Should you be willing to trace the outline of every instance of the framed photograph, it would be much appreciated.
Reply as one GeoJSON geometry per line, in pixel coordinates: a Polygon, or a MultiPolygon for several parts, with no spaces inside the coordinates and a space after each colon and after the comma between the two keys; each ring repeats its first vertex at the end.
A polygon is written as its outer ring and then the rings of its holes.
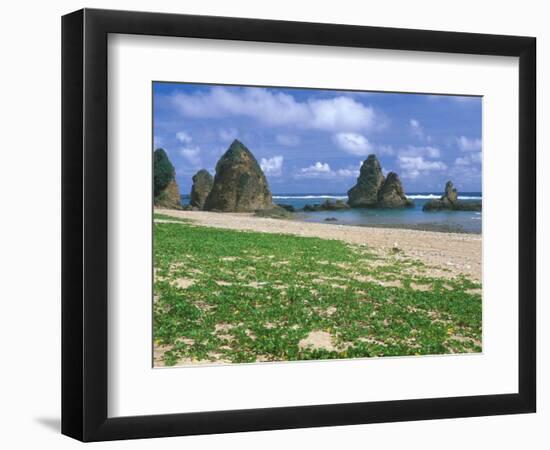
{"type": "Polygon", "coordinates": [[[62,433],[83,441],[94,441],[536,412],[535,306],[536,172],[536,38],[310,23],[83,9],[62,19],[62,243],[62,433]]]}

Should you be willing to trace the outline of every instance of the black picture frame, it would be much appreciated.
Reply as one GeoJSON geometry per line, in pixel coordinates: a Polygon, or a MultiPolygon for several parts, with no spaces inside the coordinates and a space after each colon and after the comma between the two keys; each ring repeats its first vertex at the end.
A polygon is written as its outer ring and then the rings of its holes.
{"type": "Polygon", "coordinates": [[[525,37],[264,20],[87,9],[83,9],[62,17],[62,433],[83,441],[92,441],[342,425],[536,412],[536,90],[536,38],[525,37]],[[491,395],[271,408],[109,418],[107,414],[108,386],[107,359],[107,193],[107,38],[109,33],[251,41],[489,55],[515,56],[519,58],[519,289],[517,293],[519,312],[519,392],[491,395]]]}

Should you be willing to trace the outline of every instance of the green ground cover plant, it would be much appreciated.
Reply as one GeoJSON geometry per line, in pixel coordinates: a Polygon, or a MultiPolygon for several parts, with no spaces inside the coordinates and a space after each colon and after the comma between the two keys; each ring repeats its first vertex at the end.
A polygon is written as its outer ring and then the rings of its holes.
{"type": "MultiPolygon", "coordinates": [[[[389,251],[385,254],[377,253],[365,246],[351,245],[341,241],[288,235],[218,229],[194,225],[189,222],[161,223],[154,223],[154,337],[155,365],[181,365],[199,363],[248,363],[264,361],[287,361],[481,352],[482,322],[481,285],[463,276],[452,277],[407,256],[401,251],[389,251]]],[[[164,219],[163,215],[155,214],[155,219],[164,219]]]]}

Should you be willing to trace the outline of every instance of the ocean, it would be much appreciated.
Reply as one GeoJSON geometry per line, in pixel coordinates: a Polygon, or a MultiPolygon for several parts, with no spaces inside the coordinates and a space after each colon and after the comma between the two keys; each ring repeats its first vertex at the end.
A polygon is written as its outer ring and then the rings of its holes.
{"type": "MultiPolygon", "coordinates": [[[[408,198],[412,199],[415,203],[414,207],[399,209],[355,209],[331,211],[304,212],[300,211],[296,215],[296,219],[308,222],[315,222],[326,223],[326,218],[335,218],[336,220],[327,223],[361,226],[373,226],[415,229],[446,232],[481,233],[482,227],[482,216],[480,212],[462,211],[449,211],[423,212],[422,207],[428,200],[440,198],[442,194],[430,192],[406,193],[408,198]]],[[[273,203],[292,205],[296,210],[301,209],[307,204],[321,204],[328,199],[332,201],[340,199],[346,201],[348,195],[331,193],[323,194],[286,194],[273,194],[273,203]]],[[[481,192],[465,192],[459,194],[459,200],[482,200],[481,192]]],[[[182,196],[184,204],[188,202],[188,196],[182,196]]]]}

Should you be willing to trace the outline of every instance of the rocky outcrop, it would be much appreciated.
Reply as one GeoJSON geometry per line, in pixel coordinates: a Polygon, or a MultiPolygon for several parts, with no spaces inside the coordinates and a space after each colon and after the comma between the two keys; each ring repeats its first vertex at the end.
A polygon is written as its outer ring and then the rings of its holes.
{"type": "Polygon", "coordinates": [[[438,211],[442,210],[455,211],[481,211],[482,207],[481,201],[462,201],[458,200],[458,192],[454,187],[452,181],[447,181],[445,188],[445,193],[438,199],[427,202],[423,207],[423,211],[438,211]]]}
{"type": "Polygon", "coordinates": [[[412,206],[413,202],[406,198],[400,179],[396,173],[390,172],[386,178],[383,177],[381,166],[376,156],[372,154],[363,162],[360,170],[360,174],[354,187],[348,191],[348,205],[355,208],[399,208],[412,206]]]}
{"type": "Polygon", "coordinates": [[[295,212],[296,210],[294,206],[290,204],[277,203],[276,206],[280,207],[284,209],[289,212],[295,212]]]}
{"type": "Polygon", "coordinates": [[[342,200],[337,200],[334,202],[327,199],[323,203],[319,204],[315,204],[313,205],[307,204],[303,207],[303,211],[311,212],[314,211],[328,211],[341,210],[350,209],[350,206],[342,200]]]}
{"type": "Polygon", "coordinates": [[[293,214],[286,209],[278,205],[274,205],[268,209],[262,209],[256,210],[254,215],[257,217],[269,218],[282,219],[287,219],[292,218],[293,214]]]}
{"type": "Polygon", "coordinates": [[[380,208],[400,208],[413,206],[413,202],[406,197],[400,180],[398,176],[395,172],[390,172],[382,185],[378,194],[378,201],[376,206],[380,208]]]}
{"type": "Polygon", "coordinates": [[[240,212],[247,212],[273,208],[272,197],[265,175],[252,153],[238,140],[234,140],[230,147],[217,163],[213,185],[204,205],[204,209],[209,211],[240,212]]]}
{"type": "Polygon", "coordinates": [[[175,169],[164,150],[159,148],[154,153],[154,165],[153,170],[154,174],[153,178],[154,192],[154,205],[160,207],[174,209],[181,209],[181,198],[179,189],[175,177],[175,169]]]}
{"type": "Polygon", "coordinates": [[[361,164],[360,173],[356,185],[348,191],[348,204],[352,207],[376,207],[378,200],[378,195],[381,187],[385,180],[382,171],[380,164],[377,158],[373,153],[361,164]]]}
{"type": "Polygon", "coordinates": [[[171,209],[181,209],[182,205],[181,202],[181,198],[178,184],[175,180],[171,180],[158,197],[155,197],[155,206],[171,209]]]}
{"type": "Polygon", "coordinates": [[[449,180],[446,184],[445,188],[445,192],[441,199],[444,203],[455,204],[458,202],[458,195],[457,191],[454,187],[452,182],[450,181],[449,180]]]}
{"type": "Polygon", "coordinates": [[[192,188],[190,195],[190,205],[199,209],[202,210],[204,206],[206,200],[212,188],[213,184],[213,178],[207,170],[202,169],[195,174],[192,178],[193,183],[192,188]]]}

